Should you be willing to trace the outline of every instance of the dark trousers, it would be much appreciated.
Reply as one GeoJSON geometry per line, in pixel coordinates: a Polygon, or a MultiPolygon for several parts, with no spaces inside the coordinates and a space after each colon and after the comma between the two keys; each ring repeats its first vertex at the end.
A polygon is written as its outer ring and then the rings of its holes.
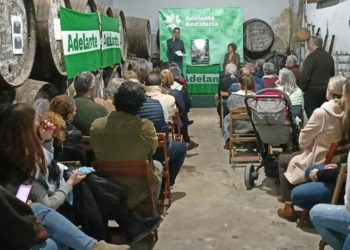
{"type": "Polygon", "coordinates": [[[326,100],[326,89],[310,89],[306,91],[304,95],[304,101],[305,111],[308,118],[310,118],[312,114],[315,109],[320,107],[326,100]]]}
{"type": "Polygon", "coordinates": [[[185,159],[187,148],[185,143],[174,141],[175,142],[170,142],[169,149],[169,162],[170,182],[170,186],[174,185],[175,181],[176,178],[185,159]]]}
{"type": "Polygon", "coordinates": [[[279,156],[278,165],[279,169],[279,173],[280,187],[281,195],[285,201],[291,201],[291,192],[294,187],[294,185],[290,184],[284,174],[286,171],[289,163],[292,158],[297,155],[303,152],[300,151],[299,152],[295,152],[290,154],[284,154],[279,156]]]}

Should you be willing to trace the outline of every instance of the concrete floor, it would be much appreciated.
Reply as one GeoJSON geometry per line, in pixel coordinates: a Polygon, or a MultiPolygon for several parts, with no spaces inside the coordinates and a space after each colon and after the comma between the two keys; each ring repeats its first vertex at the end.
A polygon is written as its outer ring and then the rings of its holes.
{"type": "MultiPolygon", "coordinates": [[[[269,249],[287,250],[318,249],[319,236],[309,227],[303,230],[296,227],[296,223],[283,220],[277,216],[276,211],[281,206],[276,199],[276,184],[275,180],[265,178],[264,174],[260,175],[255,188],[247,191],[244,184],[244,167],[238,165],[233,169],[228,162],[228,151],[223,149],[224,140],[220,132],[216,109],[192,109],[189,117],[196,122],[189,128],[194,141],[200,143],[200,147],[188,152],[192,156],[187,158],[173,190],[173,203],[169,210],[169,214],[165,218],[159,229],[159,240],[153,248],[155,250],[196,250],[209,249],[228,250],[269,249]]],[[[131,249],[153,249],[141,243],[131,249]]]]}

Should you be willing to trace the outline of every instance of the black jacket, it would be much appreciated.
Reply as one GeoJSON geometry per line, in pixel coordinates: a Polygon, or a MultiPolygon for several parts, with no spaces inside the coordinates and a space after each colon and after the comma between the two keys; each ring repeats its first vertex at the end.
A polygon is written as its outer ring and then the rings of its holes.
{"type": "Polygon", "coordinates": [[[328,82],[331,77],[335,75],[334,61],[331,55],[321,48],[317,48],[317,49],[308,55],[303,64],[300,83],[300,87],[303,92],[314,89],[326,90],[327,88],[328,82]]]}

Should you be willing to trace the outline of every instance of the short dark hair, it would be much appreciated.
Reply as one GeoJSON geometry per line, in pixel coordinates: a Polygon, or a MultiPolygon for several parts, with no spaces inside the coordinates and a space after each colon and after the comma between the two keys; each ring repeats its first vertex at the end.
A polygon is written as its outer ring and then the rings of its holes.
{"type": "Polygon", "coordinates": [[[151,71],[145,78],[145,85],[148,86],[160,86],[161,84],[161,77],[159,72],[155,71],[151,71]]]}
{"type": "Polygon", "coordinates": [[[173,32],[174,34],[177,29],[179,32],[181,31],[179,27],[175,27],[173,30],[173,32]]]}
{"type": "Polygon", "coordinates": [[[237,49],[237,45],[234,43],[230,43],[229,42],[228,47],[232,47],[233,51],[236,51],[237,49]]]}
{"type": "Polygon", "coordinates": [[[132,81],[126,81],[121,84],[121,85],[118,90],[118,92],[114,94],[114,105],[117,111],[120,111],[129,114],[133,115],[137,115],[139,109],[142,105],[146,98],[145,93],[144,87],[139,83],[132,81]]]}
{"type": "Polygon", "coordinates": [[[90,90],[93,86],[93,81],[95,77],[91,72],[82,72],[76,77],[74,83],[74,87],[78,95],[79,94],[84,94],[90,90]]]}

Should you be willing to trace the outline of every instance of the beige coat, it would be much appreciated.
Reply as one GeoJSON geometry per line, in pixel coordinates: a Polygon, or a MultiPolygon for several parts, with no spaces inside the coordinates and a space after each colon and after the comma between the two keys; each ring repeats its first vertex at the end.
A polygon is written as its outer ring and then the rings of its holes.
{"type": "Polygon", "coordinates": [[[332,100],[325,103],[319,108],[314,111],[307,124],[301,131],[299,138],[299,146],[304,149],[303,153],[292,158],[289,164],[285,175],[289,182],[294,185],[305,182],[304,175],[305,169],[312,164],[324,163],[328,151],[331,144],[341,140],[343,134],[341,124],[341,119],[344,113],[342,109],[338,106],[334,100],[332,100]]]}
{"type": "Polygon", "coordinates": [[[176,112],[177,108],[175,102],[175,98],[172,96],[171,95],[162,93],[162,91],[161,87],[157,86],[147,86],[145,87],[146,91],[146,95],[152,97],[150,98],[158,100],[166,107],[169,116],[173,116],[176,112]]]}

